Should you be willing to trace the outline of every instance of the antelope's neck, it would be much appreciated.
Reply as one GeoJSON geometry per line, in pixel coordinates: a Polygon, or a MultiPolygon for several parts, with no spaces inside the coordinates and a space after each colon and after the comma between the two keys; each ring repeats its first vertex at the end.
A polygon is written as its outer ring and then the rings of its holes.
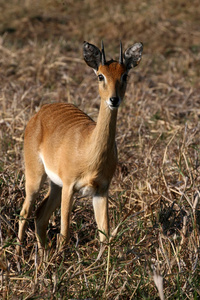
{"type": "Polygon", "coordinates": [[[90,155],[93,159],[93,161],[100,161],[98,162],[109,160],[111,156],[115,154],[115,139],[116,131],[117,113],[117,109],[115,110],[111,110],[103,100],[101,102],[100,109],[96,125],[92,133],[90,143],[91,141],[90,150],[90,155]]]}

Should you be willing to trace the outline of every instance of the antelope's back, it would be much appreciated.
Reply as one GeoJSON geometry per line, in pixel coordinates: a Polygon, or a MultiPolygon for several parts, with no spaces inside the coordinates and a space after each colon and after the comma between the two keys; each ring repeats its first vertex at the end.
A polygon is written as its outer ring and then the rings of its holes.
{"type": "Polygon", "coordinates": [[[25,132],[24,144],[25,152],[27,148],[29,149],[35,149],[33,148],[41,149],[44,147],[49,149],[53,148],[56,149],[65,142],[72,144],[74,140],[77,143],[86,135],[94,128],[96,123],[86,114],[75,106],[71,104],[61,103],[55,103],[53,104],[48,104],[43,106],[37,114],[32,117],[28,123],[25,132]]]}

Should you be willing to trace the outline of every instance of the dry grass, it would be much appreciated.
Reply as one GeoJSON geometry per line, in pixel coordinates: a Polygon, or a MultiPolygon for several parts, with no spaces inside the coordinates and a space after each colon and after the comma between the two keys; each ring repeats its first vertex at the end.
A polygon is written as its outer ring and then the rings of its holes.
{"type": "Polygon", "coordinates": [[[200,34],[199,21],[200,9],[198,1],[122,1],[112,0],[105,2],[87,0],[83,1],[58,0],[33,2],[28,0],[9,0],[2,3],[0,10],[0,145],[0,258],[1,278],[0,293],[4,299],[157,299],[164,294],[166,299],[200,299],[199,233],[200,219],[199,197],[200,171],[199,121],[200,115],[200,87],[199,80],[200,58],[200,34]],[[18,216],[24,199],[23,136],[25,126],[32,115],[45,103],[64,101],[76,104],[95,119],[98,113],[99,101],[95,76],[82,60],[82,43],[84,39],[99,45],[103,37],[107,55],[117,57],[121,38],[125,47],[136,41],[144,41],[144,55],[140,66],[131,73],[126,98],[119,111],[117,141],[119,152],[119,164],[110,191],[110,209],[111,229],[119,228],[99,259],[99,244],[90,200],[77,197],[73,208],[70,243],[63,253],[57,253],[55,246],[56,236],[59,232],[59,211],[52,219],[48,229],[49,241],[49,252],[45,263],[39,267],[33,221],[31,219],[22,258],[15,255],[15,248],[18,216]]]}

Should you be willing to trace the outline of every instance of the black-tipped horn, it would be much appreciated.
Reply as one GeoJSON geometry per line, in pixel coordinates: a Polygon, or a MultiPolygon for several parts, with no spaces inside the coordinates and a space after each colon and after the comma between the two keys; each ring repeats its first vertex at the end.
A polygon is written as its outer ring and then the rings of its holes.
{"type": "Polygon", "coordinates": [[[122,47],[122,43],[120,40],[120,51],[119,60],[119,64],[123,64],[123,52],[122,47]]]}
{"type": "Polygon", "coordinates": [[[105,65],[106,64],[106,60],[105,56],[104,47],[103,41],[102,40],[101,45],[102,51],[101,49],[102,55],[102,65],[105,65]]]}

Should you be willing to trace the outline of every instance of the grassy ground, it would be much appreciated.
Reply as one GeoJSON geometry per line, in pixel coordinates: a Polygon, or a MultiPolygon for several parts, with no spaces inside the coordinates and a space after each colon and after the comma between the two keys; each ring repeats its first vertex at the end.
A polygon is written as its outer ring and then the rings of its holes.
{"type": "MultiPolygon", "coordinates": [[[[200,167],[200,85],[199,81],[200,69],[200,29],[199,20],[200,10],[199,1],[150,1],[112,0],[108,1],[86,0],[82,1],[62,0],[33,1],[25,0],[1,0],[0,13],[0,192],[0,260],[1,274],[0,295],[4,299],[160,299],[156,284],[160,279],[161,289],[167,299],[200,299],[200,266],[199,262],[200,248],[200,209],[199,205],[200,167]],[[144,53],[142,63],[131,73],[125,99],[119,110],[117,133],[117,141],[119,152],[119,163],[110,190],[109,211],[112,230],[118,230],[98,261],[99,242],[90,199],[86,199],[76,196],[73,208],[71,230],[71,241],[62,254],[56,251],[56,236],[59,232],[59,210],[52,218],[48,229],[49,243],[49,252],[45,263],[39,267],[33,218],[30,222],[22,257],[17,257],[15,250],[18,217],[24,198],[23,135],[26,124],[30,118],[43,104],[63,101],[74,103],[95,119],[98,115],[99,101],[96,78],[92,71],[87,67],[82,58],[82,42],[86,40],[99,46],[103,38],[107,57],[118,57],[120,38],[125,48],[135,42],[140,41],[144,42],[144,53]]],[[[45,191],[45,186],[39,201],[45,191]]]]}

